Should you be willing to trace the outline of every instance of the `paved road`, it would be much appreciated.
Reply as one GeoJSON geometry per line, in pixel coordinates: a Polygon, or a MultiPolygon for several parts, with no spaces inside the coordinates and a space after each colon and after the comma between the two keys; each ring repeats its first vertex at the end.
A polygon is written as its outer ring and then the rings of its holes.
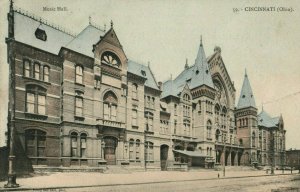
{"type": "MultiPolygon", "coordinates": [[[[158,183],[150,184],[128,185],[106,186],[96,187],[64,189],[61,191],[84,191],[91,192],[95,191],[108,192],[138,192],[142,191],[149,192],[182,192],[195,191],[216,192],[220,191],[225,192],[229,191],[232,192],[271,192],[272,189],[297,188],[300,192],[300,175],[283,175],[279,176],[256,177],[244,178],[219,179],[211,180],[188,181],[180,182],[176,182],[158,183]]],[[[289,190],[289,192],[294,191],[298,191],[296,190],[289,190]]]]}

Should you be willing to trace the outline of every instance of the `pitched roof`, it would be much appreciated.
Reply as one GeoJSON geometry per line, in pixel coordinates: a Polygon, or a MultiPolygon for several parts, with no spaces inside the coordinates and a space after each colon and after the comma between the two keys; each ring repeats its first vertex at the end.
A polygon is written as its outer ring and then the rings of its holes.
{"type": "Polygon", "coordinates": [[[89,25],[82,31],[66,45],[66,48],[73,50],[77,52],[85,55],[90,57],[94,57],[93,49],[93,45],[97,43],[100,39],[100,36],[102,36],[106,33],[105,32],[91,25],[89,25]]]}
{"type": "Polygon", "coordinates": [[[267,113],[263,110],[262,110],[260,114],[259,113],[257,117],[258,119],[258,125],[261,126],[269,128],[274,127],[276,127],[277,122],[276,124],[277,117],[273,118],[267,113]]]}
{"type": "Polygon", "coordinates": [[[14,30],[15,40],[17,41],[37,48],[48,52],[54,54],[58,54],[62,46],[63,46],[72,39],[74,38],[73,36],[55,28],[34,19],[30,17],[20,13],[16,11],[14,11],[14,20],[15,24],[14,26],[15,32],[14,30]],[[35,37],[35,32],[37,28],[43,29],[45,32],[47,36],[47,40],[45,41],[39,39],[35,37]]]}
{"type": "Polygon", "coordinates": [[[253,93],[248,77],[247,73],[245,72],[244,80],[240,95],[240,96],[237,107],[239,109],[249,107],[256,107],[255,101],[253,93]]]}
{"type": "Polygon", "coordinates": [[[209,69],[208,64],[203,47],[202,43],[201,41],[199,48],[197,56],[194,67],[192,71],[192,77],[190,87],[192,89],[202,85],[206,85],[212,88],[214,88],[214,86],[211,75],[209,69]]]}
{"type": "Polygon", "coordinates": [[[187,84],[190,89],[192,89],[202,85],[206,85],[212,88],[214,88],[214,86],[209,69],[202,43],[200,43],[200,44],[196,60],[195,59],[195,64],[189,67],[185,67],[183,71],[173,80],[171,81],[169,80],[163,83],[162,90],[163,90],[162,94],[162,98],[169,96],[169,95],[178,96],[182,91],[187,84]]]}
{"type": "Polygon", "coordinates": [[[131,60],[128,60],[128,72],[130,72],[131,73],[147,79],[145,82],[145,86],[158,90],[160,90],[159,89],[156,82],[155,78],[149,67],[131,60]]]}

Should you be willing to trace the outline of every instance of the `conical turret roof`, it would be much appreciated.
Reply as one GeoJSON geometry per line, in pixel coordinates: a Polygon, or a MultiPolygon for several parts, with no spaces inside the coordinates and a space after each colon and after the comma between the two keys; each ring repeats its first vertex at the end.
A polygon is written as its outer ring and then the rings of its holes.
{"type": "Polygon", "coordinates": [[[247,72],[245,71],[244,81],[243,84],[240,95],[239,101],[237,107],[239,109],[248,107],[252,107],[256,108],[256,106],[253,92],[248,78],[247,72]]]}

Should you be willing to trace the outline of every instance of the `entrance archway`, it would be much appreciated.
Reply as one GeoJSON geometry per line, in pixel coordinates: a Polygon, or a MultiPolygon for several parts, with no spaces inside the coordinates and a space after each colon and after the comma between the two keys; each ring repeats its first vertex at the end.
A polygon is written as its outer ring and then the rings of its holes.
{"type": "Polygon", "coordinates": [[[104,138],[104,144],[105,142],[104,151],[104,158],[107,162],[107,165],[116,165],[116,152],[117,142],[118,142],[117,138],[109,136],[105,137],[104,138]]]}
{"type": "Polygon", "coordinates": [[[167,145],[161,145],[160,148],[160,156],[161,166],[161,170],[167,170],[167,164],[168,154],[169,146],[167,145]]]}
{"type": "Polygon", "coordinates": [[[231,166],[234,166],[235,164],[235,158],[236,154],[233,150],[231,153],[231,166]]]}

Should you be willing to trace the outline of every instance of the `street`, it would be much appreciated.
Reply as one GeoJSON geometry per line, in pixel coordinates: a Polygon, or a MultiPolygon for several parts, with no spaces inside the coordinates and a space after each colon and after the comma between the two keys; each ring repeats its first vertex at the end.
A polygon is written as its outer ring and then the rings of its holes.
{"type": "Polygon", "coordinates": [[[161,183],[130,185],[104,186],[99,187],[77,188],[65,189],[61,191],[86,191],[91,192],[95,191],[108,192],[127,192],[138,191],[153,192],[186,191],[199,191],[212,192],[223,191],[238,192],[242,191],[247,192],[265,192],[270,191],[273,189],[280,189],[283,191],[300,191],[300,175],[283,175],[279,176],[270,176],[260,177],[240,178],[220,179],[210,180],[188,181],[181,181],[161,183]],[[289,188],[289,190],[286,189],[289,188]]]}

